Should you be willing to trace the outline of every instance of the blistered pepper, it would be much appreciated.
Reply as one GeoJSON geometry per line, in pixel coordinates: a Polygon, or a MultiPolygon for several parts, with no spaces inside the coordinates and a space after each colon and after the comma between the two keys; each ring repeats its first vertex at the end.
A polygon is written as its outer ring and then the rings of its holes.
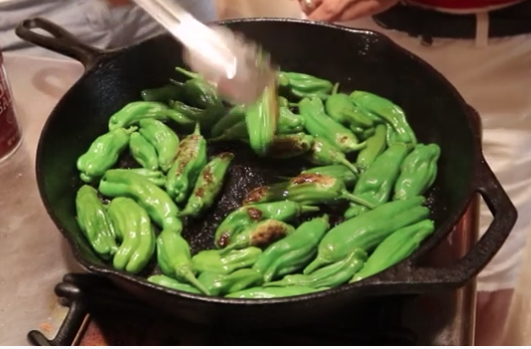
{"type": "Polygon", "coordinates": [[[309,274],[321,267],[341,260],[345,258],[351,253],[358,249],[362,251],[368,251],[375,247],[388,236],[397,230],[409,225],[416,223],[427,218],[430,212],[427,207],[421,206],[425,202],[425,197],[417,197],[407,200],[389,202],[374,209],[342,223],[336,226],[327,233],[319,244],[317,257],[304,270],[304,274],[309,274]]]}
{"type": "Polygon", "coordinates": [[[88,183],[100,177],[117,162],[121,154],[128,146],[130,134],[136,130],[136,126],[128,129],[119,128],[97,137],[92,143],[86,153],[85,153],[79,157],[76,164],[77,168],[80,172],[80,176],[81,180],[88,183]]]}
{"type": "Polygon", "coordinates": [[[435,180],[437,175],[438,169],[437,163],[441,153],[440,148],[437,144],[431,144],[426,145],[419,143],[405,159],[402,164],[399,176],[394,187],[394,200],[403,200],[420,195],[424,195],[425,191],[431,187],[435,180]]]}
{"type": "Polygon", "coordinates": [[[304,98],[299,104],[299,113],[305,118],[305,128],[307,132],[315,137],[320,137],[324,139],[344,153],[348,153],[362,149],[365,147],[365,143],[359,143],[358,139],[351,131],[328,116],[325,112],[323,102],[318,98],[304,98]]]}
{"type": "Polygon", "coordinates": [[[277,97],[275,84],[267,86],[259,100],[248,107],[245,117],[245,122],[247,126],[250,146],[257,155],[262,156],[266,156],[274,140],[274,138],[277,132],[277,125],[279,114],[278,100],[277,97]]]}
{"type": "Polygon", "coordinates": [[[336,93],[327,98],[325,103],[326,113],[337,122],[350,127],[371,128],[374,124],[371,118],[366,115],[360,108],[356,107],[350,99],[348,95],[341,93],[336,93]]]}
{"type": "Polygon", "coordinates": [[[308,152],[309,152],[313,144],[313,137],[301,132],[302,133],[290,134],[282,135],[282,134],[275,136],[275,137],[271,146],[268,153],[268,157],[279,159],[285,159],[299,156],[308,152]]]}
{"type": "Polygon", "coordinates": [[[308,275],[302,274],[294,274],[286,276],[281,280],[270,282],[264,284],[265,287],[272,286],[282,287],[291,286],[305,286],[315,288],[330,287],[328,288],[337,287],[348,282],[363,266],[366,259],[367,259],[367,255],[364,251],[356,250],[344,259],[319,269],[308,275]]]}
{"type": "Polygon", "coordinates": [[[241,269],[229,274],[222,274],[210,272],[204,272],[199,275],[198,280],[208,290],[210,295],[214,296],[218,296],[236,292],[246,289],[252,286],[260,286],[263,282],[262,275],[251,269],[241,269]]]}
{"type": "Polygon", "coordinates": [[[315,137],[313,143],[312,147],[310,151],[306,157],[308,161],[315,165],[327,166],[328,165],[342,165],[350,169],[355,175],[359,173],[359,169],[348,161],[343,153],[321,137],[315,137]]]}
{"type": "Polygon", "coordinates": [[[291,94],[296,97],[301,98],[311,97],[326,98],[330,93],[332,91],[333,85],[330,81],[326,80],[307,74],[292,72],[278,72],[278,82],[281,87],[288,89],[291,94]]]}
{"type": "Polygon", "coordinates": [[[295,230],[292,226],[281,221],[271,219],[267,219],[251,225],[235,236],[230,243],[221,252],[222,257],[223,255],[236,249],[240,249],[252,246],[254,246],[262,248],[291,234],[295,230]]]}
{"type": "Polygon", "coordinates": [[[298,202],[305,205],[314,205],[330,203],[340,200],[346,200],[366,207],[369,209],[375,208],[373,204],[355,195],[348,192],[343,181],[337,178],[318,174],[301,174],[292,179],[287,187],[280,187],[268,186],[256,188],[249,193],[244,200],[244,204],[257,203],[263,203],[267,201],[273,201],[288,200],[298,202]]]}
{"type": "Polygon", "coordinates": [[[179,210],[173,201],[164,190],[160,188],[146,178],[129,170],[115,169],[107,171],[100,181],[99,190],[103,195],[112,198],[122,196],[129,197],[135,200],[139,205],[145,209],[151,218],[159,227],[163,228],[175,226],[178,228],[181,224],[177,218],[179,210]]]}
{"type": "Polygon", "coordinates": [[[278,276],[282,276],[293,272],[299,270],[308,264],[315,256],[316,249],[320,241],[330,227],[328,215],[324,215],[301,224],[293,233],[269,246],[257,259],[252,268],[262,275],[265,282],[269,282],[278,276]]]}
{"type": "Polygon", "coordinates": [[[426,238],[432,234],[435,228],[432,220],[427,219],[417,223],[400,229],[390,235],[378,245],[374,251],[367,260],[361,270],[352,278],[350,282],[358,281],[378,273],[398,263],[411,255],[415,251],[426,238]]]}
{"type": "Polygon", "coordinates": [[[164,275],[153,275],[148,278],[147,281],[160,286],[176,290],[190,293],[195,294],[201,294],[201,291],[194,287],[188,284],[180,282],[174,279],[164,275]]]}
{"type": "Polygon", "coordinates": [[[108,214],[116,230],[123,239],[118,250],[113,259],[113,266],[118,270],[125,270],[130,273],[135,274],[139,273],[149,262],[155,251],[155,236],[148,213],[132,199],[124,197],[117,197],[112,200],[107,209],[108,214]]]}
{"type": "Polygon", "coordinates": [[[173,164],[167,174],[167,179],[166,190],[177,203],[183,203],[188,197],[189,193],[192,189],[195,182],[198,177],[201,170],[205,167],[207,160],[207,146],[206,141],[200,132],[200,127],[197,123],[194,133],[189,135],[183,139],[178,148],[173,164]]]}
{"type": "Polygon", "coordinates": [[[317,174],[332,177],[339,179],[343,181],[347,189],[352,188],[355,184],[358,178],[358,176],[354,173],[347,167],[343,165],[331,165],[325,166],[312,168],[301,172],[301,174],[317,174]]]}
{"type": "Polygon", "coordinates": [[[82,185],[77,192],[75,202],[77,215],[76,219],[81,230],[96,253],[104,259],[109,259],[117,252],[118,248],[115,238],[115,234],[114,227],[103,205],[98,197],[96,189],[88,185],[82,185]]]}
{"type": "Polygon", "coordinates": [[[203,169],[199,175],[191,195],[189,198],[185,207],[181,212],[181,216],[188,216],[197,217],[207,209],[211,207],[223,187],[225,176],[234,157],[234,154],[226,152],[215,156],[203,169]]]}
{"type": "Polygon", "coordinates": [[[130,137],[129,144],[129,148],[131,155],[135,160],[139,164],[144,168],[150,170],[157,170],[159,166],[159,163],[156,150],[152,144],[146,140],[146,138],[137,132],[133,132],[130,137]]]}
{"type": "Polygon", "coordinates": [[[174,278],[178,281],[187,282],[199,290],[205,295],[209,295],[209,291],[197,280],[192,265],[190,248],[188,242],[180,235],[182,228],[177,230],[171,229],[163,229],[157,239],[157,260],[162,272],[168,276],[174,278]]]}
{"type": "Polygon", "coordinates": [[[384,98],[368,92],[362,91],[355,91],[350,94],[351,100],[359,107],[372,113],[380,117],[393,128],[396,133],[397,141],[408,144],[416,145],[417,141],[416,136],[409,124],[408,123],[404,111],[399,107],[390,101],[384,98]]]}
{"type": "MultiPolygon", "coordinates": [[[[400,173],[400,168],[404,160],[408,154],[408,146],[402,143],[397,143],[392,145],[381,154],[367,170],[362,173],[354,188],[353,195],[365,200],[376,207],[385,203],[389,200],[394,185],[400,173]]],[[[345,213],[345,218],[352,218],[368,210],[366,206],[359,205],[352,203],[350,208],[345,213]]]]}
{"type": "Polygon", "coordinates": [[[356,166],[362,171],[364,171],[370,167],[374,162],[385,150],[387,145],[386,138],[386,126],[382,124],[376,126],[375,130],[374,135],[367,139],[366,143],[366,147],[359,152],[356,162],[356,166]]]}
{"type": "Polygon", "coordinates": [[[215,138],[221,136],[226,130],[239,123],[245,121],[245,115],[246,107],[243,105],[237,105],[231,109],[222,117],[215,123],[211,130],[211,136],[215,138]]]}
{"type": "Polygon", "coordinates": [[[320,289],[315,289],[310,287],[304,286],[291,286],[287,287],[257,287],[251,288],[237,292],[232,293],[225,296],[225,297],[230,298],[253,299],[264,299],[277,298],[290,297],[312,293],[321,291],[326,290],[326,288],[320,289]]]}
{"type": "Polygon", "coordinates": [[[157,102],[135,101],[128,104],[110,117],[108,124],[109,131],[115,130],[121,128],[126,128],[136,124],[141,120],[146,119],[150,119],[164,121],[168,119],[169,107],[162,103],[157,102]]]}
{"type": "Polygon", "coordinates": [[[278,127],[278,134],[290,134],[299,133],[304,131],[305,119],[301,115],[293,113],[288,106],[279,106],[278,127]]]}
{"type": "Polygon", "coordinates": [[[252,246],[244,249],[232,251],[221,257],[220,250],[204,250],[193,256],[192,261],[194,269],[199,272],[210,272],[218,274],[228,274],[240,269],[250,267],[254,264],[263,251],[257,247],[252,246]]]}
{"type": "Polygon", "coordinates": [[[140,127],[139,131],[141,135],[145,137],[148,142],[151,143],[156,150],[158,158],[158,162],[161,169],[165,172],[169,169],[179,146],[179,137],[167,126],[163,123],[157,120],[147,119],[139,121],[140,127]]]}
{"type": "Polygon", "coordinates": [[[159,102],[168,103],[169,101],[178,99],[182,98],[184,90],[182,85],[178,85],[170,83],[160,87],[142,90],[141,93],[141,97],[144,101],[155,102],[159,102]]]}
{"type": "Polygon", "coordinates": [[[250,205],[238,208],[229,214],[221,223],[218,227],[215,233],[215,245],[218,247],[225,247],[232,242],[233,238],[247,227],[255,223],[265,219],[273,219],[286,222],[289,222],[297,218],[301,215],[306,213],[317,212],[320,208],[313,206],[302,205],[299,203],[285,200],[285,201],[274,202],[262,204],[250,205]]]}
{"type": "Polygon", "coordinates": [[[166,181],[166,177],[164,173],[160,171],[146,170],[148,169],[142,168],[133,168],[129,169],[119,169],[122,171],[128,171],[139,175],[147,179],[159,187],[163,187],[165,185],[166,181]]]}

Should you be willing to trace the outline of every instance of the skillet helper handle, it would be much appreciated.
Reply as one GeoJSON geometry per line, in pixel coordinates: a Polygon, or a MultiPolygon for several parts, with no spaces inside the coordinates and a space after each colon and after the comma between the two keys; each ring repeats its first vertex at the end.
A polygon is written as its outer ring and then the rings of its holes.
{"type": "Polygon", "coordinates": [[[82,63],[85,69],[87,70],[96,65],[104,54],[104,51],[85,44],[80,41],[74,35],[55,23],[40,17],[35,17],[24,20],[18,24],[15,30],[16,35],[22,39],[28,42],[74,59],[82,63]],[[38,33],[36,29],[42,30],[51,35],[51,36],[38,33]]]}
{"type": "Polygon", "coordinates": [[[418,291],[425,291],[432,288],[436,289],[442,287],[454,288],[463,286],[478,274],[493,258],[503,245],[514,226],[517,219],[517,210],[513,204],[483,157],[482,157],[479,164],[479,169],[476,180],[478,184],[477,190],[483,198],[493,216],[493,220],[484,235],[474,244],[466,255],[452,265],[442,268],[432,268],[409,266],[411,278],[409,281],[410,289],[414,289],[418,287],[418,291]]]}

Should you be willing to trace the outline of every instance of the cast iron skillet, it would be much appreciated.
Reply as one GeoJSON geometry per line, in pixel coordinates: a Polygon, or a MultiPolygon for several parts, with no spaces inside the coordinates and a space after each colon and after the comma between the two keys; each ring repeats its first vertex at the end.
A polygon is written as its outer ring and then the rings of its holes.
{"type": "MultiPolygon", "coordinates": [[[[304,72],[340,82],[346,92],[356,89],[367,90],[390,99],[403,107],[420,142],[436,142],[442,149],[437,180],[427,196],[437,230],[414,255],[396,266],[363,281],[311,295],[271,300],[242,300],[204,297],[165,289],[147,283],[144,278],[113,270],[93,253],[76,224],[74,202],[75,194],[81,183],[75,166],[76,160],[97,136],[106,132],[109,117],[128,102],[139,99],[140,90],[164,85],[170,77],[182,79],[173,69],[181,63],[181,46],[168,35],[161,35],[130,47],[113,51],[101,51],[83,44],[63,29],[41,18],[24,20],[16,30],[17,35],[25,40],[78,60],[85,66],[85,73],[57,104],[43,129],[37,151],[36,172],[40,194],[50,216],[71,246],[76,258],[88,271],[108,277],[125,290],[164,309],[192,321],[220,326],[278,326],[309,321],[345,306],[365,295],[414,294],[462,286],[485,266],[500,248],[514,225],[517,215],[515,208],[485,161],[481,151],[480,136],[466,103],[449,82],[427,64],[380,34],[330,25],[290,19],[244,19],[221,22],[263,44],[283,69],[304,72]],[[417,261],[447,235],[462,215],[474,195],[480,192],[495,218],[483,238],[457,264],[444,268],[419,267],[417,261]],[[38,34],[34,28],[43,29],[54,37],[38,34]]],[[[186,222],[185,234],[195,251],[212,246],[212,233],[221,219],[241,202],[241,198],[249,189],[275,180],[275,175],[288,175],[297,171],[295,163],[265,162],[256,158],[243,146],[227,144],[209,148],[210,154],[225,150],[236,152],[236,161],[217,207],[201,222],[186,222]]]]}

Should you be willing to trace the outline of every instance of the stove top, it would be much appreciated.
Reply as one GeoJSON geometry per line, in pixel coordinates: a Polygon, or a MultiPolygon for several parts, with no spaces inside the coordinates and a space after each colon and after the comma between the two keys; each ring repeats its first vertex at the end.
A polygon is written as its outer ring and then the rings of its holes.
{"type": "MultiPolygon", "coordinates": [[[[41,324],[41,330],[31,331],[27,337],[32,345],[247,345],[398,345],[402,346],[421,345],[473,345],[475,317],[475,279],[462,289],[418,296],[402,296],[365,299],[331,317],[327,317],[316,323],[279,329],[220,329],[188,323],[170,316],[161,311],[130,296],[106,279],[92,274],[74,274],[67,274],[55,288],[55,292],[59,299],[69,310],[53,339],[47,339],[44,333],[49,333],[50,324],[41,324]]],[[[475,241],[477,234],[477,200],[471,206],[454,230],[430,255],[425,262],[433,266],[443,266],[460,258],[475,241]]]]}

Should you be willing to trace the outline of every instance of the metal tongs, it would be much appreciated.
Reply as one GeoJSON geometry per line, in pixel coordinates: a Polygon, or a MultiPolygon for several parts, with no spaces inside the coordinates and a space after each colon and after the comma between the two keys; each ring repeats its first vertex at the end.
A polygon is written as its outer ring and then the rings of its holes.
{"type": "Polygon", "coordinates": [[[173,0],[133,0],[136,4],[142,8],[184,45],[184,60],[189,67],[215,86],[220,94],[229,101],[236,104],[250,104],[256,101],[267,86],[276,82],[276,70],[272,67],[268,55],[257,45],[246,40],[241,36],[226,28],[218,26],[207,26],[196,19],[173,0]]]}

